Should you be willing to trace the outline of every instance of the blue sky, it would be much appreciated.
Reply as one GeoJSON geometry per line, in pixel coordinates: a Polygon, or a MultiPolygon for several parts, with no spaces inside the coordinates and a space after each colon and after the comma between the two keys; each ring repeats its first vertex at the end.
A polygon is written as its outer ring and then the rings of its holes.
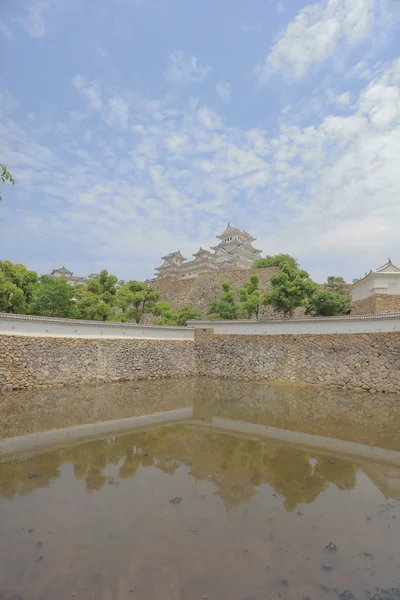
{"type": "Polygon", "coordinates": [[[0,205],[0,258],[23,263],[41,273],[64,265],[80,276],[106,268],[124,279],[151,277],[163,254],[179,249],[189,258],[198,248],[211,246],[228,221],[251,232],[265,255],[286,252],[295,255],[316,280],[322,281],[330,274],[344,275],[349,281],[390,258],[400,265],[400,0],[248,0],[190,0],[3,0],[0,4],[0,163],[7,163],[16,180],[16,186],[2,186],[3,201],[0,205]]]}

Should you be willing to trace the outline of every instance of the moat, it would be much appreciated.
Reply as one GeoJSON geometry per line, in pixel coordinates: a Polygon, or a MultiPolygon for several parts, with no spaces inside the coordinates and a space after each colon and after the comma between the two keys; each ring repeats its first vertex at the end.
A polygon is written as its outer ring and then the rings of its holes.
{"type": "Polygon", "coordinates": [[[202,379],[143,382],[8,393],[0,393],[0,600],[62,599],[218,600],[307,599],[377,600],[400,599],[400,399],[399,395],[359,393],[202,379]]]}

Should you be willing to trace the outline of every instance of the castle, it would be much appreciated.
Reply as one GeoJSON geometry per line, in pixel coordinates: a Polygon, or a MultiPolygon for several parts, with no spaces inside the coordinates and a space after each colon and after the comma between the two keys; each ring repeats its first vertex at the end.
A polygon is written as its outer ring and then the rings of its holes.
{"type": "Polygon", "coordinates": [[[71,286],[82,285],[87,285],[88,281],[86,277],[78,276],[74,276],[72,271],[71,272],[63,266],[58,269],[53,269],[50,275],[53,279],[62,278],[71,286]]]}
{"type": "Polygon", "coordinates": [[[223,233],[217,237],[220,241],[218,245],[211,247],[212,252],[201,247],[194,255],[194,260],[186,262],[186,260],[179,250],[162,257],[164,263],[156,269],[156,278],[159,279],[167,277],[181,278],[193,278],[201,273],[218,271],[226,269],[249,269],[256,259],[261,258],[261,251],[253,247],[252,244],[256,239],[251,236],[248,232],[239,230],[228,223],[227,227],[223,233]]]}

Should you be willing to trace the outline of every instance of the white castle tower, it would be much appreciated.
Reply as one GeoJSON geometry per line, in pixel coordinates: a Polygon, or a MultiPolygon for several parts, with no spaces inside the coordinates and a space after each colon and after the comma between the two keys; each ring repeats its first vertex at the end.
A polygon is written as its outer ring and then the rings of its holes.
{"type": "Polygon", "coordinates": [[[169,276],[179,278],[194,278],[199,274],[205,272],[210,272],[225,269],[249,269],[255,260],[261,258],[261,250],[256,249],[251,244],[257,239],[253,237],[247,232],[239,230],[228,223],[227,227],[223,233],[216,237],[220,240],[219,244],[211,248],[214,252],[209,251],[201,248],[194,254],[194,260],[187,262],[180,251],[174,252],[162,257],[164,263],[156,269],[156,277],[161,278],[169,276]]]}

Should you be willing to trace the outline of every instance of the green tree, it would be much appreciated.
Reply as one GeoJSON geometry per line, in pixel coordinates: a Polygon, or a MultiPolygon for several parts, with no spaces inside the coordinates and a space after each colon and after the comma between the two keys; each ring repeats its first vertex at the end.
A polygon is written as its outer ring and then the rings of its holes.
{"type": "Polygon", "coordinates": [[[29,309],[29,313],[37,315],[66,318],[75,318],[79,316],[76,308],[76,304],[74,298],[74,290],[64,279],[58,278],[53,278],[48,275],[44,275],[39,278],[38,283],[33,290],[32,299],[29,309]]]}
{"type": "Polygon", "coordinates": [[[252,268],[265,268],[276,267],[280,268],[282,264],[287,264],[296,270],[299,266],[297,259],[287,254],[279,253],[281,254],[267,256],[264,258],[259,259],[253,263],[252,268]]]}
{"type": "Polygon", "coordinates": [[[253,274],[249,279],[239,290],[240,300],[243,310],[246,312],[248,319],[251,319],[254,314],[257,320],[261,304],[261,298],[259,284],[259,277],[253,274]]]}
{"type": "Polygon", "coordinates": [[[196,307],[190,306],[185,306],[180,308],[176,310],[177,322],[177,326],[187,326],[187,321],[192,320],[202,320],[202,313],[200,309],[196,307]]]}
{"type": "Polygon", "coordinates": [[[100,297],[101,301],[111,305],[115,302],[115,298],[117,293],[117,287],[118,279],[115,275],[109,274],[107,270],[102,270],[98,276],[98,277],[88,280],[87,291],[100,297]]]}
{"type": "Polygon", "coordinates": [[[116,311],[118,286],[117,288],[118,279],[115,275],[109,274],[107,270],[103,270],[98,274],[92,274],[89,279],[87,286],[78,286],[75,288],[75,296],[77,300],[77,309],[80,317],[84,319],[104,321],[115,320],[121,321],[128,319],[123,317],[118,318],[116,311]]]}
{"type": "Polygon", "coordinates": [[[202,318],[201,310],[198,308],[190,306],[186,306],[179,308],[175,311],[172,308],[168,302],[159,302],[154,308],[153,313],[159,318],[153,323],[157,325],[182,326],[186,326],[188,320],[197,320],[202,318]]]}
{"type": "Polygon", "coordinates": [[[91,320],[102,321],[114,320],[115,312],[112,306],[103,300],[100,295],[86,290],[76,302],[76,307],[80,318],[91,320]]]}
{"type": "Polygon", "coordinates": [[[133,320],[137,323],[139,323],[144,313],[153,313],[155,307],[159,299],[160,295],[155,289],[141,282],[135,281],[128,281],[124,286],[119,289],[116,295],[116,304],[120,309],[124,316],[124,320],[133,320]]]}
{"type": "MultiPolygon", "coordinates": [[[[0,164],[0,181],[3,183],[11,183],[13,186],[15,183],[15,181],[10,172],[4,164],[0,164]]],[[[2,200],[2,196],[0,192],[0,201],[2,200]]]]}
{"type": "Polygon", "coordinates": [[[324,284],[324,288],[330,291],[335,292],[341,294],[348,294],[346,283],[343,277],[339,276],[328,276],[327,281],[328,282],[324,284]]]}
{"type": "Polygon", "coordinates": [[[20,314],[28,310],[28,306],[31,301],[33,290],[38,281],[38,275],[33,271],[28,271],[24,265],[20,264],[14,264],[7,260],[5,261],[0,261],[0,310],[7,312],[15,312],[20,314]]]}
{"type": "Polygon", "coordinates": [[[238,319],[241,315],[241,306],[236,300],[234,291],[230,289],[230,285],[227,281],[222,284],[222,291],[220,300],[215,300],[210,306],[208,312],[209,315],[214,315],[218,318],[224,320],[229,320],[238,319]]]}
{"type": "Polygon", "coordinates": [[[156,325],[177,326],[177,315],[168,302],[164,301],[163,302],[159,302],[154,306],[153,314],[159,318],[153,322],[156,325]]]}
{"type": "Polygon", "coordinates": [[[333,316],[347,314],[350,309],[350,299],[348,295],[330,291],[328,290],[320,290],[315,292],[307,302],[306,305],[306,314],[311,314],[315,316],[333,316]]]}
{"type": "Polygon", "coordinates": [[[275,311],[283,313],[284,318],[288,317],[292,318],[296,307],[304,306],[308,299],[313,295],[317,288],[317,286],[311,279],[306,271],[297,268],[293,268],[289,263],[282,263],[280,267],[280,273],[271,276],[271,282],[272,290],[265,293],[263,303],[274,307],[275,311]]]}
{"type": "Polygon", "coordinates": [[[23,314],[26,310],[26,305],[23,290],[10,280],[7,280],[5,274],[0,271],[0,312],[23,314]]]}

